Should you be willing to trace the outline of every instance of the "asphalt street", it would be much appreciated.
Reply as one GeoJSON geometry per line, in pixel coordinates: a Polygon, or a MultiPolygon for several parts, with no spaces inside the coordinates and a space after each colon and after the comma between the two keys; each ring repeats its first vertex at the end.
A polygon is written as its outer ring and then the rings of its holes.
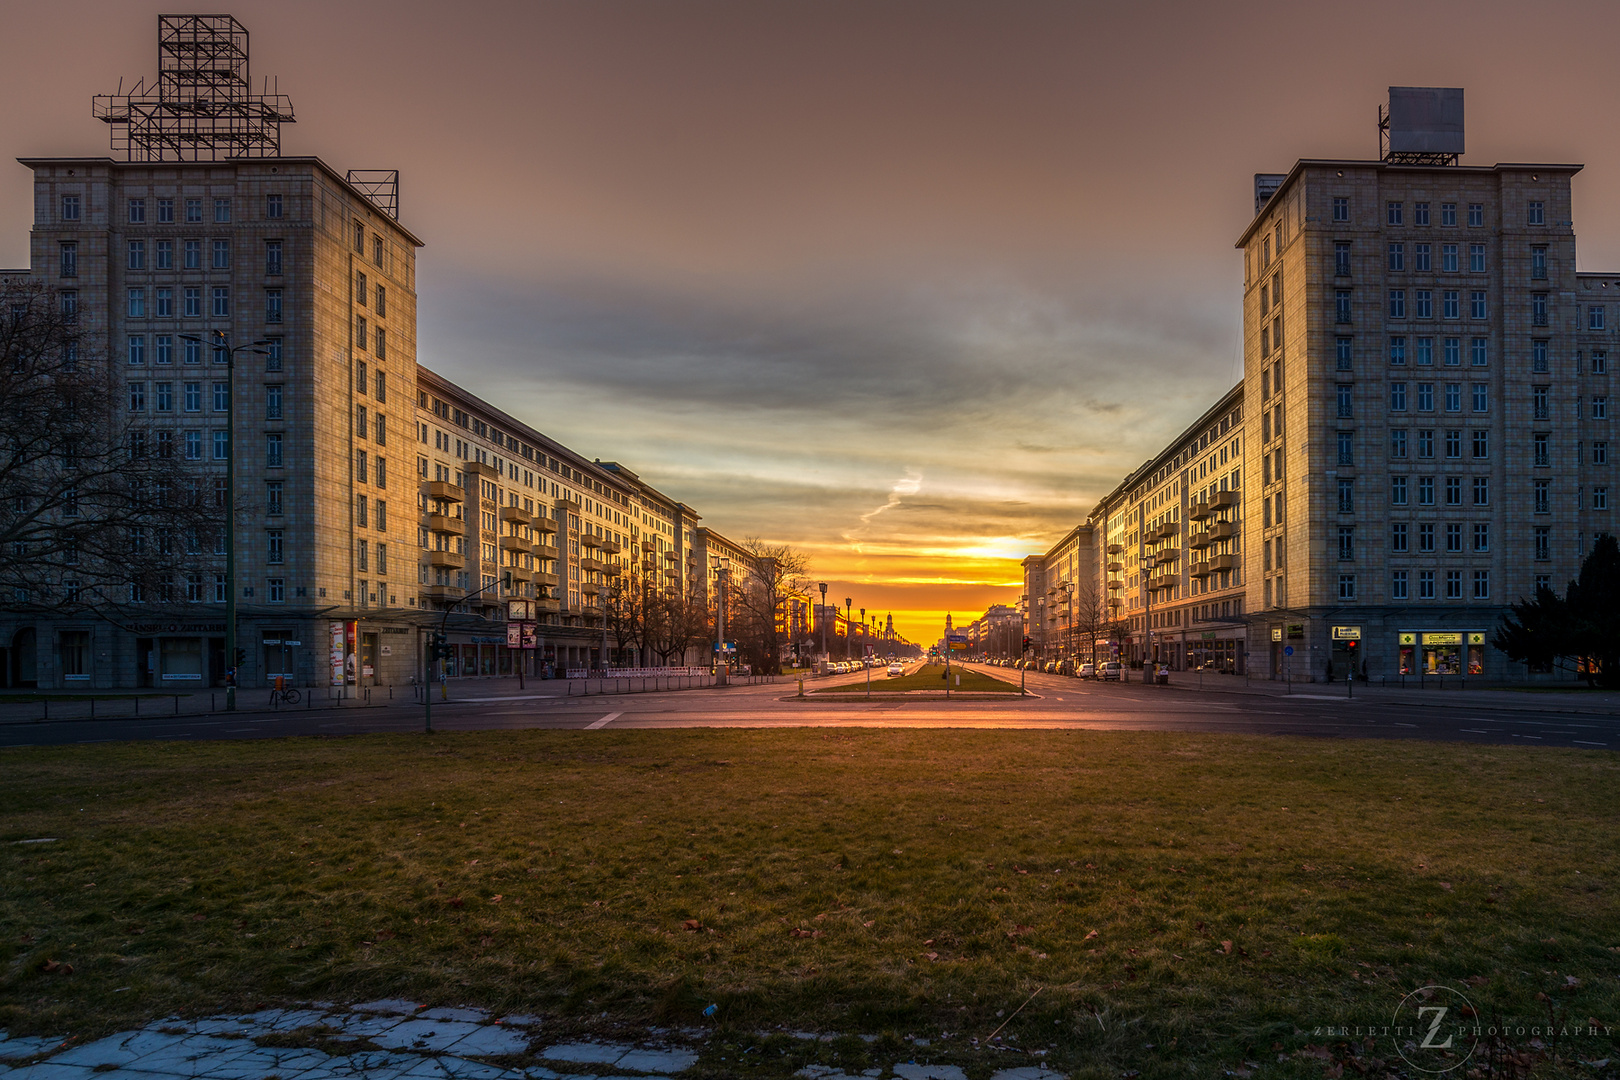
{"type": "MultiPolygon", "coordinates": [[[[436,731],[460,731],[544,728],[585,730],[682,727],[784,727],[801,726],[1042,729],[1149,730],[1465,742],[1620,749],[1620,715],[1559,711],[1561,702],[1550,699],[1545,709],[1493,708],[1476,703],[1402,702],[1346,698],[1338,688],[1304,687],[1291,696],[1200,691],[1191,685],[1165,687],[1091,682],[1031,672],[1025,675],[1030,696],[1002,701],[888,701],[796,699],[796,680],[784,679],[772,684],[647,693],[566,696],[562,684],[542,682],[523,692],[480,694],[478,684],[453,685],[450,699],[434,701],[432,720],[436,731]]],[[[424,708],[418,701],[325,710],[10,722],[0,724],[0,746],[51,745],[149,739],[241,739],[298,736],[336,736],[424,730],[424,708]]],[[[809,680],[808,689],[866,680],[860,675],[809,680]]],[[[1019,672],[983,669],[1016,682],[1019,672]]],[[[882,669],[874,672],[873,690],[882,689],[882,669]]]]}

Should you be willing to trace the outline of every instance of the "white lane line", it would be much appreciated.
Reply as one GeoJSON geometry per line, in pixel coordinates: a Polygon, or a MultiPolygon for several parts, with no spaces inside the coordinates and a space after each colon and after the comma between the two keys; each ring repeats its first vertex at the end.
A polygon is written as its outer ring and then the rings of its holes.
{"type": "Polygon", "coordinates": [[[620,712],[613,712],[587,725],[585,730],[596,730],[602,728],[615,719],[623,714],[620,712]]]}
{"type": "Polygon", "coordinates": [[[1592,746],[1607,746],[1607,743],[1599,742],[1594,742],[1583,740],[1570,740],[1574,743],[1592,746]]]}
{"type": "Polygon", "coordinates": [[[1459,729],[1460,731],[1469,733],[1486,734],[1489,732],[1479,729],[1459,729]]]}
{"type": "Polygon", "coordinates": [[[1408,723],[1394,722],[1392,726],[1402,726],[1410,728],[1416,728],[1417,725],[1408,723]]]}

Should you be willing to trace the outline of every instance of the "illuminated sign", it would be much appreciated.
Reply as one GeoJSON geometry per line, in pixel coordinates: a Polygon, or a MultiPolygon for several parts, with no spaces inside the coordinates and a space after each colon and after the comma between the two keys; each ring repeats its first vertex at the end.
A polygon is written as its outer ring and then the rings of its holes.
{"type": "Polygon", "coordinates": [[[1286,636],[1290,639],[1302,639],[1304,636],[1304,624],[1287,624],[1286,629],[1286,636]]]}
{"type": "Polygon", "coordinates": [[[1351,641],[1358,641],[1362,638],[1361,626],[1335,626],[1331,628],[1332,640],[1351,641]]]}
{"type": "Polygon", "coordinates": [[[1271,628],[1270,635],[1272,641],[1278,641],[1282,640],[1282,631],[1281,627],[1271,628]]]}
{"type": "Polygon", "coordinates": [[[1485,636],[1484,632],[1469,632],[1468,637],[1468,643],[1471,645],[1483,645],[1485,642],[1485,636]]]}
{"type": "Polygon", "coordinates": [[[1416,632],[1400,632],[1399,637],[1399,644],[1405,646],[1411,646],[1416,644],[1416,632]]]}
{"type": "Polygon", "coordinates": [[[1462,645],[1463,635],[1459,632],[1423,632],[1423,642],[1425,646],[1440,645],[1462,645]]]}

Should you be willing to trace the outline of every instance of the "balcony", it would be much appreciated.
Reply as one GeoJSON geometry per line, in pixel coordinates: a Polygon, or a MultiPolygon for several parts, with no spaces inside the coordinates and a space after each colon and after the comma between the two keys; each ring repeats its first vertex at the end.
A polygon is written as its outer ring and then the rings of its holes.
{"type": "Polygon", "coordinates": [[[1210,541],[1217,541],[1230,539],[1237,535],[1236,523],[1228,521],[1218,521],[1211,524],[1207,530],[1207,534],[1210,541]]]}
{"type": "Polygon", "coordinates": [[[532,581],[534,572],[514,564],[502,567],[502,572],[510,574],[514,582],[527,582],[532,581]]]}
{"type": "Polygon", "coordinates": [[[438,601],[453,603],[459,602],[465,595],[465,591],[459,587],[448,585],[428,585],[422,587],[422,593],[425,598],[438,601]]]}
{"type": "Polygon", "coordinates": [[[535,514],[531,523],[534,528],[539,531],[549,533],[557,533],[557,525],[555,521],[548,516],[535,514]]]}
{"type": "Polygon", "coordinates": [[[554,545],[548,544],[541,541],[536,541],[532,547],[533,552],[537,558],[555,560],[560,557],[559,549],[554,545]]]}
{"type": "Polygon", "coordinates": [[[542,613],[557,613],[560,609],[560,601],[554,598],[540,598],[533,601],[536,611],[542,613]]]}
{"type": "Polygon", "coordinates": [[[494,479],[501,479],[503,474],[492,465],[475,461],[465,461],[463,465],[463,470],[468,476],[477,475],[494,479]]]}
{"type": "Polygon", "coordinates": [[[1107,583],[1107,589],[1113,591],[1123,589],[1124,585],[1124,581],[1112,580],[1107,583]]]}
{"type": "Polygon", "coordinates": [[[459,503],[465,501],[464,489],[447,481],[435,481],[426,481],[423,488],[428,499],[439,499],[459,503]]]}
{"type": "Polygon", "coordinates": [[[1124,563],[1117,561],[1113,561],[1106,564],[1106,571],[1110,573],[1119,573],[1124,571],[1124,563]]]}
{"type": "Polygon", "coordinates": [[[606,564],[602,561],[598,559],[586,556],[582,556],[579,560],[579,566],[582,571],[599,572],[605,570],[606,564]]]}
{"type": "Polygon", "coordinates": [[[600,548],[603,541],[592,533],[586,532],[582,532],[580,538],[580,543],[585,547],[594,549],[600,548]]]}
{"type": "Polygon", "coordinates": [[[680,557],[679,552],[673,549],[671,549],[664,552],[665,561],[678,562],[680,557]]]}
{"type": "Polygon", "coordinates": [[[1207,503],[1210,508],[1217,511],[1235,507],[1238,503],[1238,494],[1234,491],[1229,490],[1216,493],[1207,503]]]}
{"type": "Polygon", "coordinates": [[[609,539],[602,539],[599,545],[602,550],[609,554],[619,554],[622,549],[620,544],[616,541],[609,539]]]}
{"type": "Polygon", "coordinates": [[[1111,555],[1116,555],[1122,553],[1124,549],[1121,544],[1116,543],[1107,545],[1106,552],[1111,555]]]}
{"type": "Polygon", "coordinates": [[[428,564],[438,567],[465,569],[466,561],[464,555],[453,551],[433,549],[428,552],[428,564]]]}
{"type": "Polygon", "coordinates": [[[1232,570],[1236,564],[1236,557],[1230,553],[1215,555],[1210,558],[1208,565],[1211,572],[1228,571],[1232,570]]]}
{"type": "Polygon", "coordinates": [[[499,511],[499,518],[503,521],[515,522],[525,526],[531,524],[534,515],[518,506],[502,506],[499,511]]]}
{"type": "Polygon", "coordinates": [[[1190,576],[1197,579],[1204,579],[1208,577],[1210,573],[1210,566],[1208,562],[1199,562],[1189,565],[1190,576]]]}
{"type": "Polygon", "coordinates": [[[1174,561],[1179,557],[1180,551],[1174,546],[1162,547],[1156,551],[1154,556],[1157,562],[1161,564],[1174,561]]]}
{"type": "Polygon", "coordinates": [[[606,591],[606,586],[588,582],[580,584],[579,591],[582,596],[594,597],[606,591]]]}
{"type": "Polygon", "coordinates": [[[465,523],[462,519],[443,514],[431,513],[425,516],[426,527],[431,531],[435,532],[459,534],[465,532],[465,523]]]}
{"type": "Polygon", "coordinates": [[[532,573],[532,579],[535,584],[551,587],[556,587],[560,584],[560,580],[557,574],[537,570],[532,573]]]}
{"type": "Polygon", "coordinates": [[[508,534],[504,534],[499,537],[499,547],[505,550],[529,553],[532,547],[531,542],[521,536],[508,534]]]}
{"type": "Polygon", "coordinates": [[[1174,521],[1166,521],[1158,527],[1158,528],[1152,535],[1160,537],[1170,537],[1179,535],[1180,529],[1179,523],[1174,521]]]}
{"type": "Polygon", "coordinates": [[[612,577],[616,577],[622,574],[622,567],[615,563],[608,562],[603,572],[612,577]]]}
{"type": "Polygon", "coordinates": [[[1188,539],[1188,547],[1192,550],[1202,550],[1208,548],[1211,542],[1211,536],[1209,530],[1205,529],[1197,532],[1191,533],[1188,539]]]}

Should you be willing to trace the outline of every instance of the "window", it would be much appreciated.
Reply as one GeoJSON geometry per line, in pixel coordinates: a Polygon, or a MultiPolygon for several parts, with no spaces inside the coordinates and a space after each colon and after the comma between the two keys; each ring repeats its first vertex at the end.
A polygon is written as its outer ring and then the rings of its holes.
{"type": "Polygon", "coordinates": [[[1391,476],[1391,505],[1406,506],[1408,501],[1408,477],[1401,475],[1391,476]]]}
{"type": "Polygon", "coordinates": [[[134,224],[144,224],[146,220],[146,203],[144,198],[132,198],[127,201],[128,222],[134,224]]]}
{"type": "Polygon", "coordinates": [[[154,290],[155,296],[155,318],[173,318],[173,289],[168,287],[159,287],[154,290]]]}
{"type": "Polygon", "coordinates": [[[278,288],[265,289],[265,323],[279,323],[283,322],[282,311],[282,289],[278,288]]]}
{"type": "Polygon", "coordinates": [[[183,241],[183,269],[192,270],[201,269],[201,241],[192,239],[183,241]]]}
{"type": "Polygon", "coordinates": [[[285,602],[285,579],[280,577],[272,577],[267,579],[268,593],[268,602],[278,604],[285,602]]]}
{"type": "Polygon", "coordinates": [[[1417,384],[1417,407],[1419,411],[1433,412],[1434,408],[1434,384],[1421,382],[1417,384]]]}
{"type": "Polygon", "coordinates": [[[1483,367],[1488,365],[1487,338],[1472,338],[1470,346],[1470,362],[1472,367],[1483,367]]]}
{"type": "Polygon", "coordinates": [[[224,412],[229,410],[229,383],[221,381],[212,383],[212,407],[214,412],[224,412]]]}
{"type": "Polygon", "coordinates": [[[1350,371],[1352,367],[1352,339],[1348,337],[1336,337],[1336,369],[1340,371],[1350,371]]]}
{"type": "Polygon", "coordinates": [[[1351,316],[1351,290],[1336,290],[1336,322],[1340,324],[1348,324],[1352,321],[1351,316]]]}
{"type": "Polygon", "coordinates": [[[145,318],[145,288],[128,288],[127,293],[127,316],[132,319],[145,318]]]}
{"type": "Polygon", "coordinates": [[[1458,430],[1446,430],[1445,437],[1446,457],[1454,459],[1461,457],[1462,432],[1458,430]]]}
{"type": "Polygon", "coordinates": [[[364,249],[365,231],[363,223],[356,220],[353,224],[353,248],[356,253],[364,254],[364,249]]]}
{"type": "Polygon", "coordinates": [[[1414,294],[1414,317],[1420,319],[1433,319],[1433,309],[1432,292],[1428,290],[1416,290],[1414,294]]]}
{"type": "Polygon", "coordinates": [[[266,542],[267,562],[273,564],[279,564],[284,562],[283,531],[279,529],[266,530],[266,542]]]}
{"type": "Polygon", "coordinates": [[[1418,366],[1433,366],[1433,360],[1434,338],[1426,336],[1421,336],[1416,339],[1416,362],[1418,366]]]}
{"type": "Polygon", "coordinates": [[[1354,432],[1337,432],[1338,461],[1339,465],[1354,465],[1354,432]]]}
{"type": "Polygon", "coordinates": [[[1476,413],[1483,413],[1488,411],[1489,398],[1487,383],[1472,383],[1471,388],[1471,401],[1472,411],[1476,413]]]}
{"type": "Polygon", "coordinates": [[[1338,482],[1338,510],[1342,513],[1354,512],[1354,480],[1350,478],[1340,478],[1338,482]]]}
{"type": "Polygon", "coordinates": [[[127,247],[127,268],[133,270],[144,270],[146,266],[146,249],[144,240],[129,240],[127,247]]]}
{"type": "Polygon", "coordinates": [[[214,223],[229,223],[231,219],[231,202],[229,198],[215,198],[213,202],[214,208],[214,223]]]}
{"type": "Polygon", "coordinates": [[[1472,481],[1472,490],[1473,506],[1489,506],[1489,477],[1475,477],[1472,481]]]}
{"type": "Polygon", "coordinates": [[[1472,434],[1472,457],[1477,460],[1487,459],[1489,455],[1489,432],[1485,430],[1475,430],[1472,434]]]}
{"type": "Polygon", "coordinates": [[[81,221],[81,196],[76,194],[66,194],[61,197],[61,220],[66,221],[81,221]]]}
{"type": "Polygon", "coordinates": [[[214,318],[228,318],[230,314],[230,306],[229,287],[223,286],[215,286],[212,290],[212,313],[214,318]]]}
{"type": "Polygon", "coordinates": [[[1526,225],[1544,225],[1544,204],[1540,201],[1527,201],[1526,225]]]}
{"type": "Polygon", "coordinates": [[[1356,574],[1339,574],[1339,600],[1355,600],[1356,574]]]}
{"type": "Polygon", "coordinates": [[[1408,549],[1408,524],[1404,522],[1399,522],[1391,524],[1391,551],[1405,553],[1408,549]]]}
{"type": "Polygon", "coordinates": [[[279,433],[271,433],[266,435],[266,459],[265,463],[267,467],[281,467],[283,463],[283,435],[279,433]]]}
{"type": "Polygon", "coordinates": [[[1460,338],[1452,337],[1443,338],[1443,361],[1446,366],[1460,366],[1460,338]]]}
{"type": "Polygon", "coordinates": [[[1593,488],[1592,497],[1592,509],[1599,511],[1608,510],[1607,495],[1607,486],[1598,486],[1593,488]]]}
{"type": "Polygon", "coordinates": [[[364,350],[368,348],[368,338],[367,321],[365,316],[355,315],[355,347],[364,350]]]}
{"type": "MultiPolygon", "coordinates": [[[[369,545],[367,539],[358,539],[357,544],[357,568],[363,571],[369,571],[369,561],[368,557],[369,545]]],[[[361,583],[362,602],[364,602],[366,587],[366,583],[361,583]]]]}
{"type": "Polygon", "coordinates": [[[229,432],[222,430],[217,430],[212,433],[213,461],[224,461],[229,460],[229,432]]]}
{"type": "Polygon", "coordinates": [[[282,264],[283,242],[279,240],[267,240],[265,244],[266,274],[271,275],[282,275],[282,264]]]}
{"type": "Polygon", "coordinates": [[[1550,561],[1550,527],[1538,526],[1534,528],[1534,558],[1538,561],[1550,561]]]}
{"type": "Polygon", "coordinates": [[[356,502],[355,514],[357,527],[367,527],[368,523],[368,498],[364,495],[356,495],[356,502]]]}
{"type": "Polygon", "coordinates": [[[155,409],[159,412],[172,412],[174,407],[173,383],[164,381],[155,384],[155,409]]]}
{"type": "MultiPolygon", "coordinates": [[[[375,501],[374,510],[375,525],[378,531],[387,532],[387,503],[380,499],[375,501]]],[[[386,566],[379,566],[380,572],[386,573],[386,566]]],[[[379,545],[379,555],[381,553],[379,545]]]]}
{"type": "Polygon", "coordinates": [[[1457,223],[1456,204],[1451,202],[1443,202],[1441,205],[1441,225],[1444,227],[1455,227],[1457,223]]]}
{"type": "Polygon", "coordinates": [[[59,254],[60,276],[64,278],[77,277],[77,242],[64,242],[59,245],[59,254]]]}
{"type": "Polygon", "coordinates": [[[1391,382],[1390,387],[1390,411],[1404,412],[1407,407],[1407,384],[1403,382],[1391,382]]]}
{"type": "Polygon", "coordinates": [[[145,337],[141,335],[130,335],[127,339],[127,346],[128,364],[133,365],[145,365],[145,337]]]}
{"type": "Polygon", "coordinates": [[[1432,272],[1431,248],[1430,244],[1416,244],[1414,248],[1414,270],[1421,273],[1432,272]]]}
{"type": "Polygon", "coordinates": [[[1353,386],[1345,384],[1338,384],[1336,388],[1337,410],[1340,418],[1353,416],[1353,386]]]}
{"type": "Polygon", "coordinates": [[[1448,476],[1445,480],[1445,504],[1449,506],[1462,506],[1462,482],[1460,477],[1448,476]]]}
{"type": "Polygon", "coordinates": [[[190,223],[201,223],[203,219],[203,204],[201,198],[186,198],[185,203],[185,222],[190,223]]]}
{"type": "Polygon", "coordinates": [[[1488,318],[1487,303],[1487,293],[1483,291],[1470,291],[1471,314],[1470,318],[1476,320],[1484,320],[1488,318]]]}
{"type": "Polygon", "coordinates": [[[146,405],[146,384],[141,382],[130,382],[129,387],[129,412],[144,412],[146,405]]]}
{"type": "Polygon", "coordinates": [[[185,318],[194,319],[202,317],[201,289],[196,287],[185,287],[183,291],[183,314],[185,318]]]}
{"type": "Polygon", "coordinates": [[[384,329],[380,327],[375,329],[374,334],[374,351],[379,360],[386,359],[386,334],[384,329]]]}
{"type": "Polygon", "coordinates": [[[277,372],[282,371],[283,351],[283,339],[279,336],[266,338],[266,371],[277,372]]]}
{"type": "Polygon", "coordinates": [[[1386,223],[1390,226],[1399,226],[1403,224],[1403,203],[1398,201],[1391,201],[1386,203],[1386,223]]]}
{"type": "Polygon", "coordinates": [[[1442,318],[1450,320],[1460,319],[1460,294],[1458,290],[1442,290],[1442,318]]]}
{"type": "Polygon", "coordinates": [[[267,420],[278,420],[283,419],[283,384],[268,384],[265,389],[266,410],[265,415],[267,420]]]}
{"type": "Polygon", "coordinates": [[[384,318],[387,314],[387,297],[386,288],[380,284],[376,286],[375,303],[375,312],[378,318],[384,318]]]}
{"type": "Polygon", "coordinates": [[[1550,480],[1535,480],[1533,484],[1535,513],[1540,514],[1550,513],[1550,480]]]}
{"type": "Polygon", "coordinates": [[[1403,429],[1393,429],[1389,432],[1391,437],[1390,448],[1390,457],[1404,460],[1407,456],[1407,431],[1403,429]]]}
{"type": "Polygon", "coordinates": [[[367,481],[369,473],[367,452],[363,450],[355,451],[354,468],[355,478],[363,484],[367,481]]]}
{"type": "Polygon", "coordinates": [[[356,368],[356,389],[360,394],[365,394],[368,389],[368,365],[363,361],[358,361],[356,368]]]}
{"type": "Polygon", "coordinates": [[[1483,204],[1477,203],[1469,203],[1467,211],[1467,221],[1468,227],[1484,227],[1484,209],[1483,204]]]}
{"type": "Polygon", "coordinates": [[[1462,599],[1462,570],[1451,570],[1446,572],[1446,599],[1462,599]]]}
{"type": "Polygon", "coordinates": [[[212,268],[217,269],[230,269],[230,241],[226,239],[215,239],[212,243],[212,268]]]}
{"type": "Polygon", "coordinates": [[[1404,366],[1406,362],[1406,338],[1402,336],[1392,336],[1389,340],[1389,363],[1393,366],[1404,366]]]}
{"type": "Polygon", "coordinates": [[[1447,412],[1460,412],[1462,407],[1462,389],[1460,383],[1446,383],[1445,388],[1445,408],[1447,412]]]}
{"type": "Polygon", "coordinates": [[[266,513],[273,515],[279,515],[283,513],[283,481],[271,481],[266,483],[266,513]]]}
{"type": "Polygon", "coordinates": [[[268,193],[266,197],[266,209],[265,218],[270,219],[281,219],[283,215],[283,196],[279,193],[268,193]]]}
{"type": "Polygon", "coordinates": [[[1389,306],[1389,318],[1394,319],[1404,319],[1406,315],[1406,294],[1404,289],[1393,289],[1388,292],[1389,306]]]}
{"type": "Polygon", "coordinates": [[[1549,398],[1550,386],[1532,386],[1533,413],[1535,420],[1550,419],[1550,405],[1549,398]]]}
{"type": "Polygon", "coordinates": [[[159,270],[172,270],[174,266],[173,254],[174,250],[173,240],[164,239],[155,241],[155,268],[159,270]]]}
{"type": "Polygon", "coordinates": [[[1392,272],[1401,272],[1405,270],[1405,245],[1401,243],[1389,243],[1388,248],[1388,269],[1392,272]]]}
{"type": "Polygon", "coordinates": [[[1592,443],[1592,465],[1607,465],[1607,440],[1599,440],[1592,443]]]}
{"type": "Polygon", "coordinates": [[[1595,420],[1602,420],[1607,419],[1607,395],[1597,395],[1592,398],[1591,418],[1595,420]]]}
{"type": "Polygon", "coordinates": [[[387,484],[387,476],[386,459],[378,457],[375,464],[375,483],[378,488],[386,488],[387,484]]]}
{"type": "Polygon", "coordinates": [[[1435,504],[1434,477],[1425,476],[1418,479],[1418,506],[1431,506],[1435,504]]]}
{"type": "Polygon", "coordinates": [[[355,275],[354,296],[354,302],[361,307],[367,307],[369,292],[367,274],[363,271],[356,271],[355,275]]]}
{"type": "Polygon", "coordinates": [[[1441,271],[1445,273],[1455,273],[1459,272],[1458,244],[1443,244],[1442,248],[1441,271]]]}
{"type": "Polygon", "coordinates": [[[355,416],[355,431],[358,437],[362,439],[366,438],[369,428],[369,418],[366,406],[357,404],[355,416]]]}
{"type": "Polygon", "coordinates": [[[1470,255],[1470,273],[1482,274],[1486,272],[1486,246],[1482,244],[1471,244],[1469,249],[1470,255]]]}
{"type": "Polygon", "coordinates": [[[1419,523],[1419,544],[1418,549],[1420,553],[1433,553],[1435,549],[1435,526],[1431,523],[1419,523]]]}
{"type": "Polygon", "coordinates": [[[201,382],[187,382],[183,384],[184,410],[189,413],[199,412],[201,408],[201,382]]]}
{"type": "Polygon", "coordinates": [[[1531,278],[1536,279],[1547,279],[1547,246],[1538,245],[1531,248],[1531,278]]]}
{"type": "Polygon", "coordinates": [[[227,596],[227,579],[225,574],[221,573],[214,574],[213,595],[213,602],[218,603],[222,603],[226,602],[227,596]]]}
{"type": "MultiPolygon", "coordinates": [[[[380,369],[375,372],[375,389],[374,396],[379,403],[384,403],[387,401],[386,378],[386,372],[380,369]]],[[[383,441],[379,438],[379,442],[383,441]]]]}
{"type": "Polygon", "coordinates": [[[1392,571],[1391,582],[1391,599],[1404,600],[1408,598],[1408,572],[1404,570],[1392,571]]]}
{"type": "Polygon", "coordinates": [[[383,239],[379,236],[373,236],[373,250],[372,261],[381,268],[384,264],[385,246],[383,239]]]}
{"type": "Polygon", "coordinates": [[[1544,293],[1533,293],[1531,298],[1532,302],[1532,323],[1536,326],[1548,326],[1548,295],[1544,293]]]}
{"type": "Polygon", "coordinates": [[[1532,368],[1534,372],[1544,373],[1549,372],[1548,341],[1544,339],[1532,340],[1532,368]]]}
{"type": "Polygon", "coordinates": [[[1435,599],[1435,576],[1433,570],[1419,570],[1418,575],[1419,588],[1418,599],[1435,599]]]}
{"type": "Polygon", "coordinates": [[[1488,552],[1490,548],[1489,539],[1489,523],[1474,523],[1472,531],[1472,551],[1479,553],[1488,552]]]}
{"type": "Polygon", "coordinates": [[[1348,197],[1334,197],[1332,205],[1332,220],[1336,223],[1344,223],[1350,221],[1350,209],[1348,197]]]}

